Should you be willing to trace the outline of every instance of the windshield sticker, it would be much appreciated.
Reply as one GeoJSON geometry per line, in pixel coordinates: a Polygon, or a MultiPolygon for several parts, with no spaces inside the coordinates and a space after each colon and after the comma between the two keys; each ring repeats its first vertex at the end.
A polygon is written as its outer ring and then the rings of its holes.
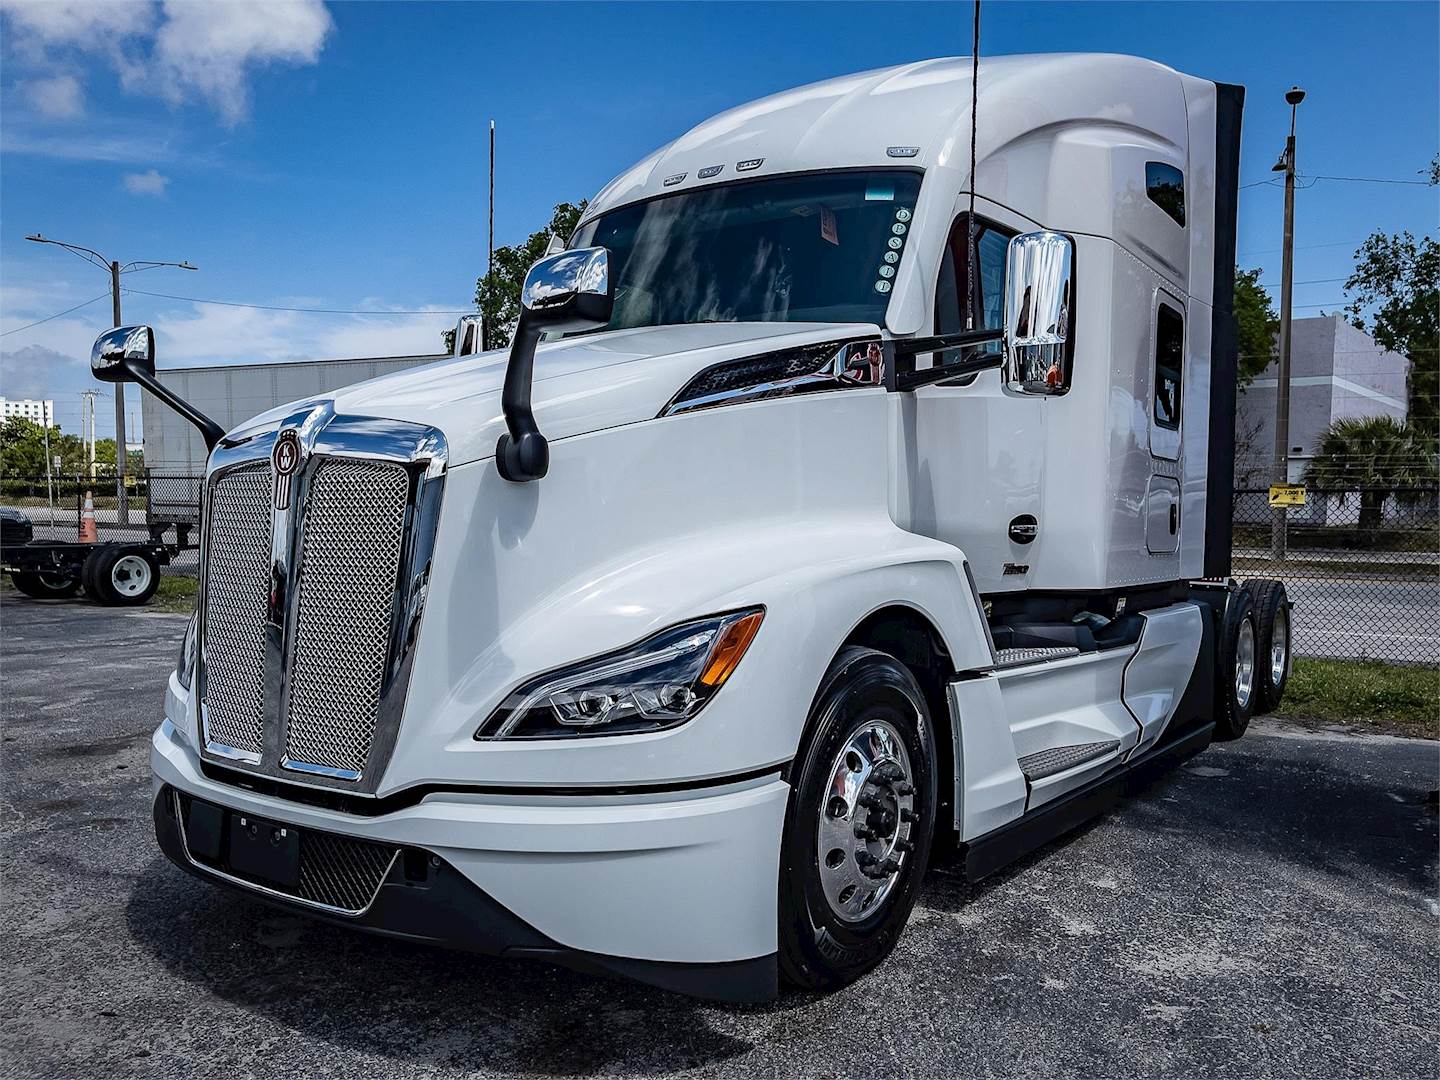
{"type": "Polygon", "coordinates": [[[891,291],[892,285],[889,280],[881,279],[876,281],[874,287],[876,292],[883,294],[887,293],[891,291]]]}
{"type": "Polygon", "coordinates": [[[802,217],[808,217],[816,212],[815,208],[807,204],[802,204],[791,208],[792,213],[802,217]]]}
{"type": "Polygon", "coordinates": [[[904,207],[896,209],[895,218],[898,222],[908,222],[912,215],[910,210],[904,207]]]}
{"type": "Polygon", "coordinates": [[[893,202],[895,198],[895,189],[893,184],[872,183],[867,185],[864,197],[866,201],[884,201],[893,202]]]}
{"type": "Polygon", "coordinates": [[[898,237],[903,235],[907,230],[907,226],[902,222],[897,222],[892,225],[891,231],[898,237]]]}
{"type": "Polygon", "coordinates": [[[903,238],[899,236],[892,236],[888,238],[888,245],[890,249],[897,251],[903,246],[903,238]]]}
{"type": "Polygon", "coordinates": [[[885,262],[889,264],[894,264],[899,261],[900,255],[898,251],[893,250],[889,250],[885,252],[883,257],[885,262]]]}
{"type": "Polygon", "coordinates": [[[887,279],[892,278],[895,274],[896,271],[894,266],[890,265],[881,265],[878,270],[880,277],[887,279]]]}
{"type": "Polygon", "coordinates": [[[822,206],[820,210],[820,234],[823,239],[834,245],[839,246],[836,216],[828,207],[822,206]]]}

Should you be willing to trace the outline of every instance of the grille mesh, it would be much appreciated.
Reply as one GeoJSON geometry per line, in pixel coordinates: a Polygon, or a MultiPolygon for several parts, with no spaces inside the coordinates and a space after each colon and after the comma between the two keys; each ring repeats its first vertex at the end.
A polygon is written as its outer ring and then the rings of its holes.
{"type": "Polygon", "coordinates": [[[305,831],[301,835],[300,875],[297,895],[304,899],[346,911],[359,912],[367,907],[382,883],[398,849],[394,847],[329,833],[305,831]]]}
{"type": "Polygon", "coordinates": [[[234,470],[213,485],[208,538],[204,619],[205,699],[209,740],[255,754],[261,753],[264,727],[265,611],[271,561],[270,517],[271,473],[268,464],[234,470]]]}
{"type": "Polygon", "coordinates": [[[335,458],[322,461],[314,475],[307,504],[294,637],[285,751],[286,759],[362,774],[375,736],[401,549],[409,479],[407,472],[398,465],[335,458]]]}

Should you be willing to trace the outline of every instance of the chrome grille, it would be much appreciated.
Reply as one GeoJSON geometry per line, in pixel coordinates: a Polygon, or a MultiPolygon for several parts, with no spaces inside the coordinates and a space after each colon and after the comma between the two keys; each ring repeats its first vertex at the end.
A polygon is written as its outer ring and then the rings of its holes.
{"type": "Polygon", "coordinates": [[[220,477],[211,489],[203,619],[204,628],[206,740],[258,756],[262,751],[265,710],[265,613],[271,563],[271,471],[267,464],[236,469],[220,477]]]}
{"type": "Polygon", "coordinates": [[[308,765],[349,779],[362,775],[375,737],[390,641],[409,485],[409,473],[397,464],[328,457],[318,464],[306,501],[285,730],[285,764],[291,768],[308,765]]]}
{"type": "Polygon", "coordinates": [[[338,910],[357,913],[368,908],[398,854],[396,847],[325,832],[303,831],[301,837],[299,885],[296,893],[300,898],[338,910]]]}

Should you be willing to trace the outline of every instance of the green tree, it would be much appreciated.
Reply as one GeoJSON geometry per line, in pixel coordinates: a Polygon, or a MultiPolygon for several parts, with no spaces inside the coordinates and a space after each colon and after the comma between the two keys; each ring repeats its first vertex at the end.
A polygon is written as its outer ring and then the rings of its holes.
{"type": "Polygon", "coordinates": [[[1376,232],[1356,252],[1356,266],[1345,287],[1353,298],[1346,311],[1352,324],[1370,334],[1382,347],[1405,356],[1411,364],[1408,379],[1408,416],[1417,429],[1433,439],[1440,430],[1440,244],[1432,237],[1417,239],[1408,231],[1392,235],[1376,232]]]}
{"type": "MultiPolygon", "coordinates": [[[[41,425],[23,417],[13,416],[6,419],[0,427],[0,473],[10,477],[26,477],[43,476],[46,472],[45,449],[45,433],[41,425]]],[[[58,435],[58,429],[52,428],[52,435],[58,435]]]]}
{"type": "Polygon", "coordinates": [[[1242,389],[1250,384],[1277,355],[1276,339],[1279,323],[1278,316],[1268,292],[1258,284],[1263,269],[1243,270],[1237,266],[1235,272],[1233,308],[1237,322],[1238,349],[1237,382],[1242,389]]]}
{"type": "MultiPolygon", "coordinates": [[[[520,311],[520,293],[524,278],[530,267],[544,255],[552,234],[566,241],[573,233],[587,204],[583,200],[579,204],[563,203],[555,206],[549,226],[532,234],[523,244],[495,248],[493,268],[477,281],[475,303],[490,329],[491,348],[507,347],[520,311]]],[[[447,336],[447,344],[453,349],[453,337],[447,336]]]]}
{"type": "Polygon", "coordinates": [[[1305,482],[1317,489],[1338,494],[1360,493],[1360,529],[1370,531],[1379,528],[1384,502],[1392,495],[1405,502],[1418,502],[1437,482],[1437,459],[1432,440],[1414,426],[1385,415],[1337,420],[1328,428],[1306,469],[1305,482]]]}

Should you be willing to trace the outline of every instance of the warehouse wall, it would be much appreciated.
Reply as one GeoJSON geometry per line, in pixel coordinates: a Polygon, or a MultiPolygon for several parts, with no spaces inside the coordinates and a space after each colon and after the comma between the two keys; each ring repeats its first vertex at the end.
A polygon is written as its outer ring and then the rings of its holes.
{"type": "MultiPolygon", "coordinates": [[[[284,403],[330,392],[340,387],[441,360],[443,355],[216,366],[162,370],[157,373],[159,380],[228,430],[253,416],[284,403]]],[[[142,392],[142,410],[146,467],[154,472],[196,475],[204,472],[206,456],[204,444],[196,430],[149,394],[142,392]]]]}

